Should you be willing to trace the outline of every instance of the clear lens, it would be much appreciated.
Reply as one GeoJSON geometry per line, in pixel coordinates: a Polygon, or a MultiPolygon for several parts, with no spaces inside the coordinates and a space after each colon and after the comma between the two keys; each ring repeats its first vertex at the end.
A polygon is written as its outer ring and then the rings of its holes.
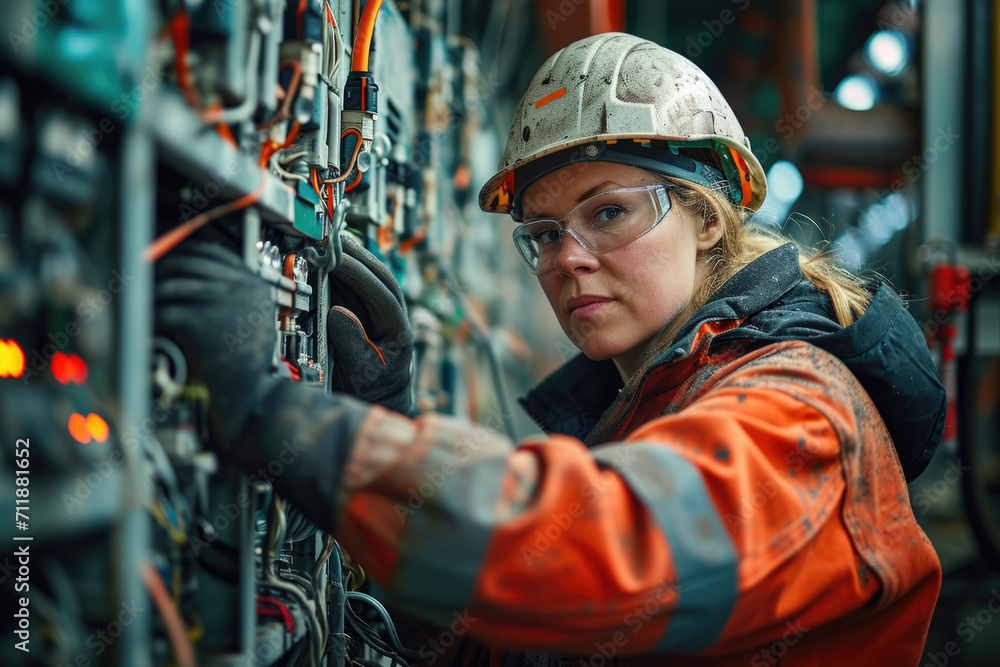
{"type": "Polygon", "coordinates": [[[590,252],[602,252],[619,247],[637,238],[652,229],[669,212],[670,204],[667,185],[649,186],[614,190],[597,195],[581,203],[563,217],[556,219],[536,219],[527,221],[514,230],[515,245],[533,272],[539,274],[554,268],[563,235],[568,231],[590,252]]]}

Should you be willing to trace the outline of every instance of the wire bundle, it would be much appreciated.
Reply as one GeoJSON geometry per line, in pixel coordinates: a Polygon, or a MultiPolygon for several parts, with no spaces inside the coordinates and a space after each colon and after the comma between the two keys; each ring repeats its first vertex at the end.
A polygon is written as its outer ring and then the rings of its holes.
{"type": "MultiPolygon", "coordinates": [[[[415,660],[419,657],[418,653],[403,647],[396,630],[395,626],[386,610],[375,598],[361,592],[351,591],[346,593],[345,618],[358,638],[382,656],[389,658],[391,667],[408,664],[403,658],[415,660]],[[376,630],[359,616],[350,605],[352,601],[363,602],[375,611],[385,625],[389,636],[389,642],[385,641],[376,630]]],[[[367,661],[355,658],[355,662],[365,665],[367,661]]]]}

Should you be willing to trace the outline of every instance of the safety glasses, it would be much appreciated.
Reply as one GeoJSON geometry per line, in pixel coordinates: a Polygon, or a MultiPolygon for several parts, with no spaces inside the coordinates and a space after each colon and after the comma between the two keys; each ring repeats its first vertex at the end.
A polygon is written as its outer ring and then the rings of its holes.
{"type": "Polygon", "coordinates": [[[553,219],[534,219],[526,221],[514,230],[513,239],[520,254],[534,274],[541,274],[554,269],[564,233],[568,233],[590,252],[597,253],[615,249],[640,237],[655,227],[670,212],[671,204],[668,191],[674,187],[669,184],[652,185],[617,189],[596,195],[582,202],[562,217],[553,219]]]}

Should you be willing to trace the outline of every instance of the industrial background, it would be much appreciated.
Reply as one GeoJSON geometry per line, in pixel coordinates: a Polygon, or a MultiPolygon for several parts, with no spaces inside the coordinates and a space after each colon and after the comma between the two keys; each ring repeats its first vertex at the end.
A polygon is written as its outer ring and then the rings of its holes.
{"type": "Polygon", "coordinates": [[[415,391],[421,409],[462,415],[519,438],[536,431],[513,400],[574,353],[510,240],[513,222],[479,212],[475,194],[494,170],[519,96],[547,55],[584,35],[623,30],[656,41],[692,59],[718,83],[746,130],[769,179],[766,218],[800,241],[828,244],[847,265],[882,275],[903,291],[928,340],[951,400],[945,437],[929,469],[910,486],[911,501],[942,562],[944,580],[922,665],[1000,665],[1000,318],[1000,131],[1000,2],[988,0],[383,0],[3,0],[0,9],[0,422],[1,608],[11,610],[29,596],[31,654],[17,650],[19,619],[4,611],[0,665],[274,665],[426,664],[426,647],[402,647],[382,609],[365,592],[363,566],[273,494],[265,476],[249,477],[220,464],[205,448],[204,395],[186,382],[185,361],[170,341],[153,338],[151,297],[154,261],[190,235],[239,241],[248,260],[282,295],[281,333],[288,374],[302,382],[328,387],[326,274],[339,257],[339,231],[364,239],[402,283],[417,341],[415,391]],[[348,73],[367,69],[377,83],[354,80],[348,73]],[[16,551],[30,544],[30,565],[21,565],[16,551]]]}

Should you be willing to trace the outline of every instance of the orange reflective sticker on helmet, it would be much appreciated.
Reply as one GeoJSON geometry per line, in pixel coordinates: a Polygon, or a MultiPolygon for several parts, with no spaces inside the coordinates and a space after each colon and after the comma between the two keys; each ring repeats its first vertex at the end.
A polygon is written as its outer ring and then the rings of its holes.
{"type": "Polygon", "coordinates": [[[752,196],[749,169],[745,160],[734,148],[728,146],[729,151],[733,158],[739,171],[742,198],[741,196],[740,206],[746,206],[750,203],[752,196]]]}
{"type": "Polygon", "coordinates": [[[567,89],[564,87],[536,101],[535,106],[536,109],[555,100],[560,98],[566,94],[567,89]]]}
{"type": "Polygon", "coordinates": [[[514,191],[514,171],[510,171],[503,179],[497,192],[497,209],[503,210],[509,207],[510,201],[514,191]]]}

